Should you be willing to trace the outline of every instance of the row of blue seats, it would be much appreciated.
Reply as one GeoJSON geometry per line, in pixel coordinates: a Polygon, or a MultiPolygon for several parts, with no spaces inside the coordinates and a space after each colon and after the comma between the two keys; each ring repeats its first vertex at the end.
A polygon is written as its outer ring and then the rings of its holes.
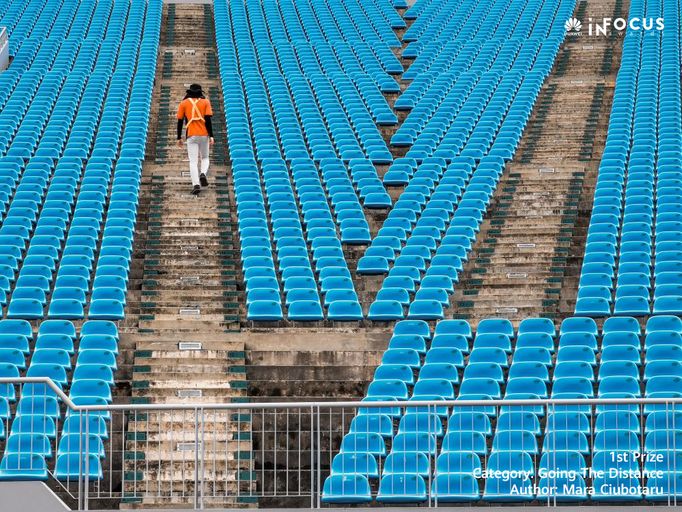
{"type": "MultiPolygon", "coordinates": [[[[354,435],[345,442],[349,446],[354,445],[363,446],[363,451],[367,451],[372,444],[376,444],[376,455],[384,455],[386,450],[385,441],[395,440],[395,435],[408,434],[430,434],[441,440],[447,434],[451,448],[464,442],[479,446],[475,451],[487,453],[487,439],[495,433],[514,431],[528,431],[535,435],[563,432],[579,433],[588,436],[603,433],[602,440],[594,440],[594,446],[599,447],[613,441],[608,439],[610,432],[618,431],[639,434],[644,424],[644,433],[648,435],[655,432],[678,431],[682,429],[680,422],[682,412],[671,405],[667,410],[654,410],[643,420],[637,413],[625,410],[608,410],[592,413],[579,412],[579,409],[554,411],[544,415],[545,410],[529,406],[501,406],[499,416],[495,417],[495,430],[490,416],[484,412],[453,409],[452,413],[448,416],[415,408],[407,410],[404,416],[390,414],[391,410],[375,413],[368,410],[352,419],[348,433],[354,435]],[[399,419],[396,432],[393,419],[399,419]],[[384,439],[381,443],[376,436],[384,439]]],[[[648,445],[653,451],[667,449],[670,445],[663,445],[659,442],[665,435],[658,434],[652,437],[648,445]]],[[[560,447],[563,451],[569,448],[563,443],[558,444],[544,442],[545,447],[560,447]]],[[[584,447],[589,447],[590,437],[581,438],[573,436],[573,440],[585,439],[584,447]]],[[[676,435],[670,438],[674,441],[679,440],[676,435]]],[[[404,441],[397,444],[403,447],[404,441]]]]}
{"type": "Polygon", "coordinates": [[[682,134],[682,103],[680,99],[680,81],[674,70],[681,62],[679,38],[680,22],[677,1],[652,2],[638,1],[630,6],[634,16],[654,14],[666,18],[666,30],[653,30],[645,35],[637,31],[628,30],[623,44],[623,57],[618,75],[605,148],[599,170],[580,281],[575,314],[596,316],[621,315],[678,314],[682,313],[682,293],[676,286],[679,282],[682,260],[678,251],[682,240],[682,211],[679,207],[682,181],[679,141],[682,134]]]}
{"type": "MultiPolygon", "coordinates": [[[[682,440],[680,413],[673,404],[608,404],[472,406],[457,408],[438,405],[440,399],[468,400],[562,398],[593,398],[595,385],[601,398],[640,397],[640,338],[643,333],[648,341],[643,376],[648,396],[663,398],[682,397],[679,355],[681,349],[682,320],[676,316],[651,317],[643,330],[635,317],[609,317],[600,328],[593,318],[575,317],[564,320],[558,330],[550,319],[525,319],[516,330],[508,319],[482,319],[475,334],[465,320],[444,320],[437,323],[434,332],[424,320],[399,321],[364,401],[434,401],[433,406],[360,408],[343,440],[324,491],[325,501],[337,503],[367,502],[373,497],[364,493],[361,499],[350,489],[346,496],[343,484],[364,486],[370,479],[381,478],[376,501],[419,502],[428,495],[414,490],[399,492],[396,482],[430,480],[441,481],[441,485],[461,483],[462,475],[473,471],[461,457],[476,454],[485,458],[486,469],[506,460],[506,470],[526,471],[517,488],[533,485],[530,479],[536,476],[542,488],[542,468],[533,461],[553,457],[553,469],[574,470],[579,464],[556,460],[556,453],[570,454],[570,461],[582,461],[580,468],[650,471],[658,484],[674,476],[678,445],[682,440]],[[640,468],[641,460],[632,458],[610,459],[609,453],[629,454],[640,450],[657,455],[640,468]],[[601,338],[603,348],[600,353],[597,339],[601,338]]],[[[640,500],[646,493],[640,489],[631,493],[619,484],[638,479],[620,474],[604,476],[599,482],[610,489],[590,494],[549,493],[560,500],[640,500]]],[[[528,501],[544,495],[536,490],[516,495],[508,481],[493,477],[487,479],[483,499],[493,501],[528,501]]],[[[476,478],[469,493],[444,493],[445,500],[470,501],[482,498],[476,478]]]]}
{"type": "MultiPolygon", "coordinates": [[[[24,39],[0,87],[1,118],[8,128],[1,142],[0,166],[3,170],[4,217],[0,233],[3,300],[9,319],[0,320],[0,371],[3,377],[48,377],[65,391],[75,404],[103,406],[111,402],[118,349],[118,330],[114,323],[100,319],[123,319],[141,172],[159,39],[162,2],[105,2],[48,2],[37,14],[37,24],[46,28],[24,39]],[[85,320],[78,336],[75,326],[66,319],[85,320]],[[40,320],[35,342],[29,320],[40,320]]],[[[0,390],[0,412],[4,417],[2,436],[7,436],[0,466],[0,480],[47,479],[50,474],[61,480],[77,479],[85,467],[91,480],[101,478],[110,414],[100,410],[82,417],[64,408],[51,388],[36,382],[18,389],[6,383],[0,390]]]]}
{"type": "MultiPolygon", "coordinates": [[[[551,67],[564,34],[561,13],[571,14],[573,3],[557,1],[554,12],[542,12],[543,2],[537,2],[521,14],[508,2],[450,2],[453,12],[466,4],[471,8],[468,20],[436,24],[435,32],[451,27],[448,57],[415,59],[419,69],[411,85],[396,102],[396,107],[411,110],[405,121],[393,136],[392,144],[409,146],[406,157],[395,161],[384,177],[384,184],[407,185],[358,265],[358,273],[386,275],[381,289],[369,309],[368,319],[383,321],[407,318],[433,320],[443,319],[458,280],[507,161],[512,158],[540,88],[551,67]],[[484,12],[496,12],[492,19],[481,17],[484,12]],[[528,23],[517,22],[519,16],[530,16],[528,23]]],[[[450,9],[434,5],[434,12],[450,9]]],[[[435,38],[423,40],[425,49],[435,38]]]]}
{"type": "MultiPolygon", "coordinates": [[[[658,502],[676,502],[682,495],[678,490],[682,484],[682,473],[668,473],[648,479],[644,486],[638,478],[613,478],[608,476],[595,479],[595,491],[588,487],[583,476],[540,478],[536,484],[529,478],[518,477],[514,478],[492,477],[486,479],[484,489],[480,487],[477,479],[466,473],[451,473],[439,474],[427,485],[429,481],[422,476],[401,473],[385,475],[381,480],[376,499],[378,503],[425,503],[430,499],[434,504],[484,501],[489,502],[531,502],[535,500],[554,502],[581,502],[590,499],[596,502],[615,502],[648,500],[658,502]]],[[[359,504],[373,502],[373,494],[367,478],[360,474],[334,475],[325,480],[322,499],[324,503],[359,504]]]]}
{"type": "MultiPolygon", "coordinates": [[[[14,101],[26,101],[22,83],[36,83],[42,72],[46,73],[29,108],[3,110],[0,117],[16,129],[15,136],[6,140],[7,153],[1,164],[7,172],[5,180],[8,206],[0,235],[3,239],[2,270],[3,305],[8,304],[7,315],[11,318],[38,319],[42,317],[84,319],[89,295],[93,292],[86,315],[91,318],[122,319],[132,247],[132,240],[144,146],[140,139],[141,123],[147,116],[149,98],[140,98],[130,103],[128,115],[139,119],[122,130],[127,99],[122,93],[129,90],[136,63],[126,48],[140,45],[139,35],[124,37],[124,22],[129,6],[125,2],[113,6],[102,3],[103,12],[110,11],[115,21],[107,25],[112,40],[97,53],[96,46],[74,53],[80,42],[75,37],[99,10],[79,10],[72,23],[80,29],[73,31],[74,38],[63,42],[51,39],[41,46],[28,73],[24,73],[7,100],[6,107],[14,101]],[[112,174],[113,160],[117,153],[121,141],[120,158],[112,174]],[[45,128],[38,142],[36,122],[45,128]],[[98,248],[100,256],[93,276],[93,265],[98,248]],[[93,156],[89,161],[83,174],[83,164],[87,156],[93,156]],[[116,59],[116,52],[123,48],[123,57],[116,59]],[[76,112],[79,100],[87,105],[76,112]],[[93,134],[100,116],[98,135],[93,134]],[[66,71],[76,72],[64,80],[66,71]],[[111,71],[115,63],[119,66],[116,72],[111,71]],[[106,213],[106,222],[102,232],[102,222],[106,213]]],[[[153,75],[148,71],[135,77],[137,83],[150,87],[153,75]]],[[[70,16],[66,9],[59,15],[70,16]]]]}
{"type": "Polygon", "coordinates": [[[372,163],[393,161],[377,126],[398,122],[381,92],[400,91],[391,75],[403,70],[391,49],[400,45],[392,29],[404,27],[404,23],[387,1],[369,0],[342,5],[331,2],[218,2],[215,6],[216,37],[225,99],[229,149],[232,159],[247,298],[247,319],[256,321],[299,320],[360,320],[363,314],[342,249],[344,244],[368,244],[372,236],[362,208],[389,208],[392,203],[372,163]],[[289,33],[289,40],[272,39],[270,33],[289,33]],[[372,25],[363,21],[368,14],[377,15],[372,25]],[[264,36],[253,38],[254,31],[264,36]]]}
{"type": "MultiPolygon", "coordinates": [[[[51,390],[42,384],[26,384],[17,391],[14,385],[2,386],[0,402],[0,415],[3,419],[0,438],[7,436],[3,457],[0,463],[0,480],[47,478],[46,460],[52,459],[56,451],[56,473],[63,479],[76,478],[82,448],[90,460],[93,478],[101,474],[100,459],[104,457],[104,443],[108,438],[107,414],[91,413],[87,419],[69,411],[64,416],[59,400],[51,390]],[[15,404],[15,415],[10,415],[10,404],[15,404]],[[9,426],[6,433],[3,425],[9,426]]],[[[118,330],[115,324],[109,321],[90,320],[83,323],[79,333],[71,322],[62,320],[47,320],[41,323],[35,336],[35,348],[30,349],[34,335],[32,327],[26,320],[1,320],[0,325],[0,353],[6,355],[12,351],[20,355],[19,364],[5,363],[0,368],[2,377],[20,377],[21,365],[26,366],[24,358],[30,354],[31,359],[27,376],[49,377],[59,386],[68,391],[69,398],[77,404],[105,404],[110,402],[118,351],[118,330]],[[71,358],[78,343],[78,355],[71,380],[66,377],[71,370],[71,358]]]]}

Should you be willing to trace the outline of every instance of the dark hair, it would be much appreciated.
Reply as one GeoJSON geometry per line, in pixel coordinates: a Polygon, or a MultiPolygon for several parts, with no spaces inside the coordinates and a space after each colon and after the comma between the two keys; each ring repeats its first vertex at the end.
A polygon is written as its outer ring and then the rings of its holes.
{"type": "Polygon", "coordinates": [[[201,85],[197,84],[191,84],[187,90],[184,99],[191,98],[205,98],[201,85]]]}

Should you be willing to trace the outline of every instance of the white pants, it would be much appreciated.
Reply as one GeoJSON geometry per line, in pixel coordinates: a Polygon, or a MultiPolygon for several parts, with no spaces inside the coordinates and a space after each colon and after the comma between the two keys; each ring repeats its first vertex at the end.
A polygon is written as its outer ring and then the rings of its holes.
{"type": "Polygon", "coordinates": [[[186,142],[189,160],[190,176],[193,185],[200,185],[198,160],[201,159],[201,174],[207,174],[209,167],[209,136],[192,136],[187,138],[186,142]]]}

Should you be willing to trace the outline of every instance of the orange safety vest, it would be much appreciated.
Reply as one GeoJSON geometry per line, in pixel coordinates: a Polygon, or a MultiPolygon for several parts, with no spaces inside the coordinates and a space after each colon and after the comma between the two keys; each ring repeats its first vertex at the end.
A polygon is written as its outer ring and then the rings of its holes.
{"type": "Polygon", "coordinates": [[[178,111],[178,119],[187,118],[186,133],[188,137],[195,136],[207,136],[208,132],[205,125],[205,116],[212,115],[212,111],[210,103],[206,100],[202,98],[187,98],[180,103],[178,111]],[[201,104],[202,100],[206,103],[201,104]]]}
{"type": "Polygon", "coordinates": [[[205,119],[197,106],[198,102],[199,102],[199,98],[188,98],[192,106],[191,116],[187,123],[187,130],[192,123],[197,121],[201,121],[205,123],[205,119]]]}

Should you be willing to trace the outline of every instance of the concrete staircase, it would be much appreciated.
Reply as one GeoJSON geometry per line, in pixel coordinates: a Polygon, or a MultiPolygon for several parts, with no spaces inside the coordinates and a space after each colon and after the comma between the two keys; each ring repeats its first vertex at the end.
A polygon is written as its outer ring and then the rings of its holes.
{"type": "Polygon", "coordinates": [[[347,329],[296,329],[243,333],[247,354],[247,377],[250,398],[254,401],[274,401],[335,400],[352,399],[364,396],[366,385],[370,381],[390,338],[389,330],[347,329]],[[281,343],[286,336],[286,344],[281,343]]]}
{"type": "MultiPolygon", "coordinates": [[[[157,120],[151,128],[144,171],[142,202],[149,205],[140,223],[144,230],[136,240],[136,249],[143,257],[141,288],[131,291],[131,314],[127,320],[126,339],[135,348],[132,360],[132,402],[138,404],[186,403],[200,409],[202,403],[228,403],[246,400],[245,348],[239,337],[238,266],[227,172],[226,140],[221,91],[214,45],[213,13],[210,5],[169,4],[165,5],[159,64],[154,92],[152,119],[157,120]],[[175,146],[175,109],[190,82],[201,83],[213,105],[216,144],[211,151],[210,185],[197,196],[191,195],[186,149],[175,146]]],[[[126,428],[126,456],[123,508],[190,506],[241,507],[252,505],[248,495],[253,487],[251,468],[251,417],[229,411],[200,413],[191,408],[187,410],[147,411],[129,416],[126,428]]]]}
{"type": "MultiPolygon", "coordinates": [[[[451,302],[456,318],[466,318],[474,324],[485,317],[505,317],[517,322],[529,316],[543,316],[560,319],[572,313],[576,292],[581,240],[586,234],[579,235],[580,218],[587,218],[601,153],[603,149],[622,43],[618,37],[584,36],[568,36],[551,74],[543,88],[514,160],[508,164],[462,277],[451,302]]],[[[578,19],[616,17],[628,10],[621,0],[580,0],[575,15],[578,19]]]]}

